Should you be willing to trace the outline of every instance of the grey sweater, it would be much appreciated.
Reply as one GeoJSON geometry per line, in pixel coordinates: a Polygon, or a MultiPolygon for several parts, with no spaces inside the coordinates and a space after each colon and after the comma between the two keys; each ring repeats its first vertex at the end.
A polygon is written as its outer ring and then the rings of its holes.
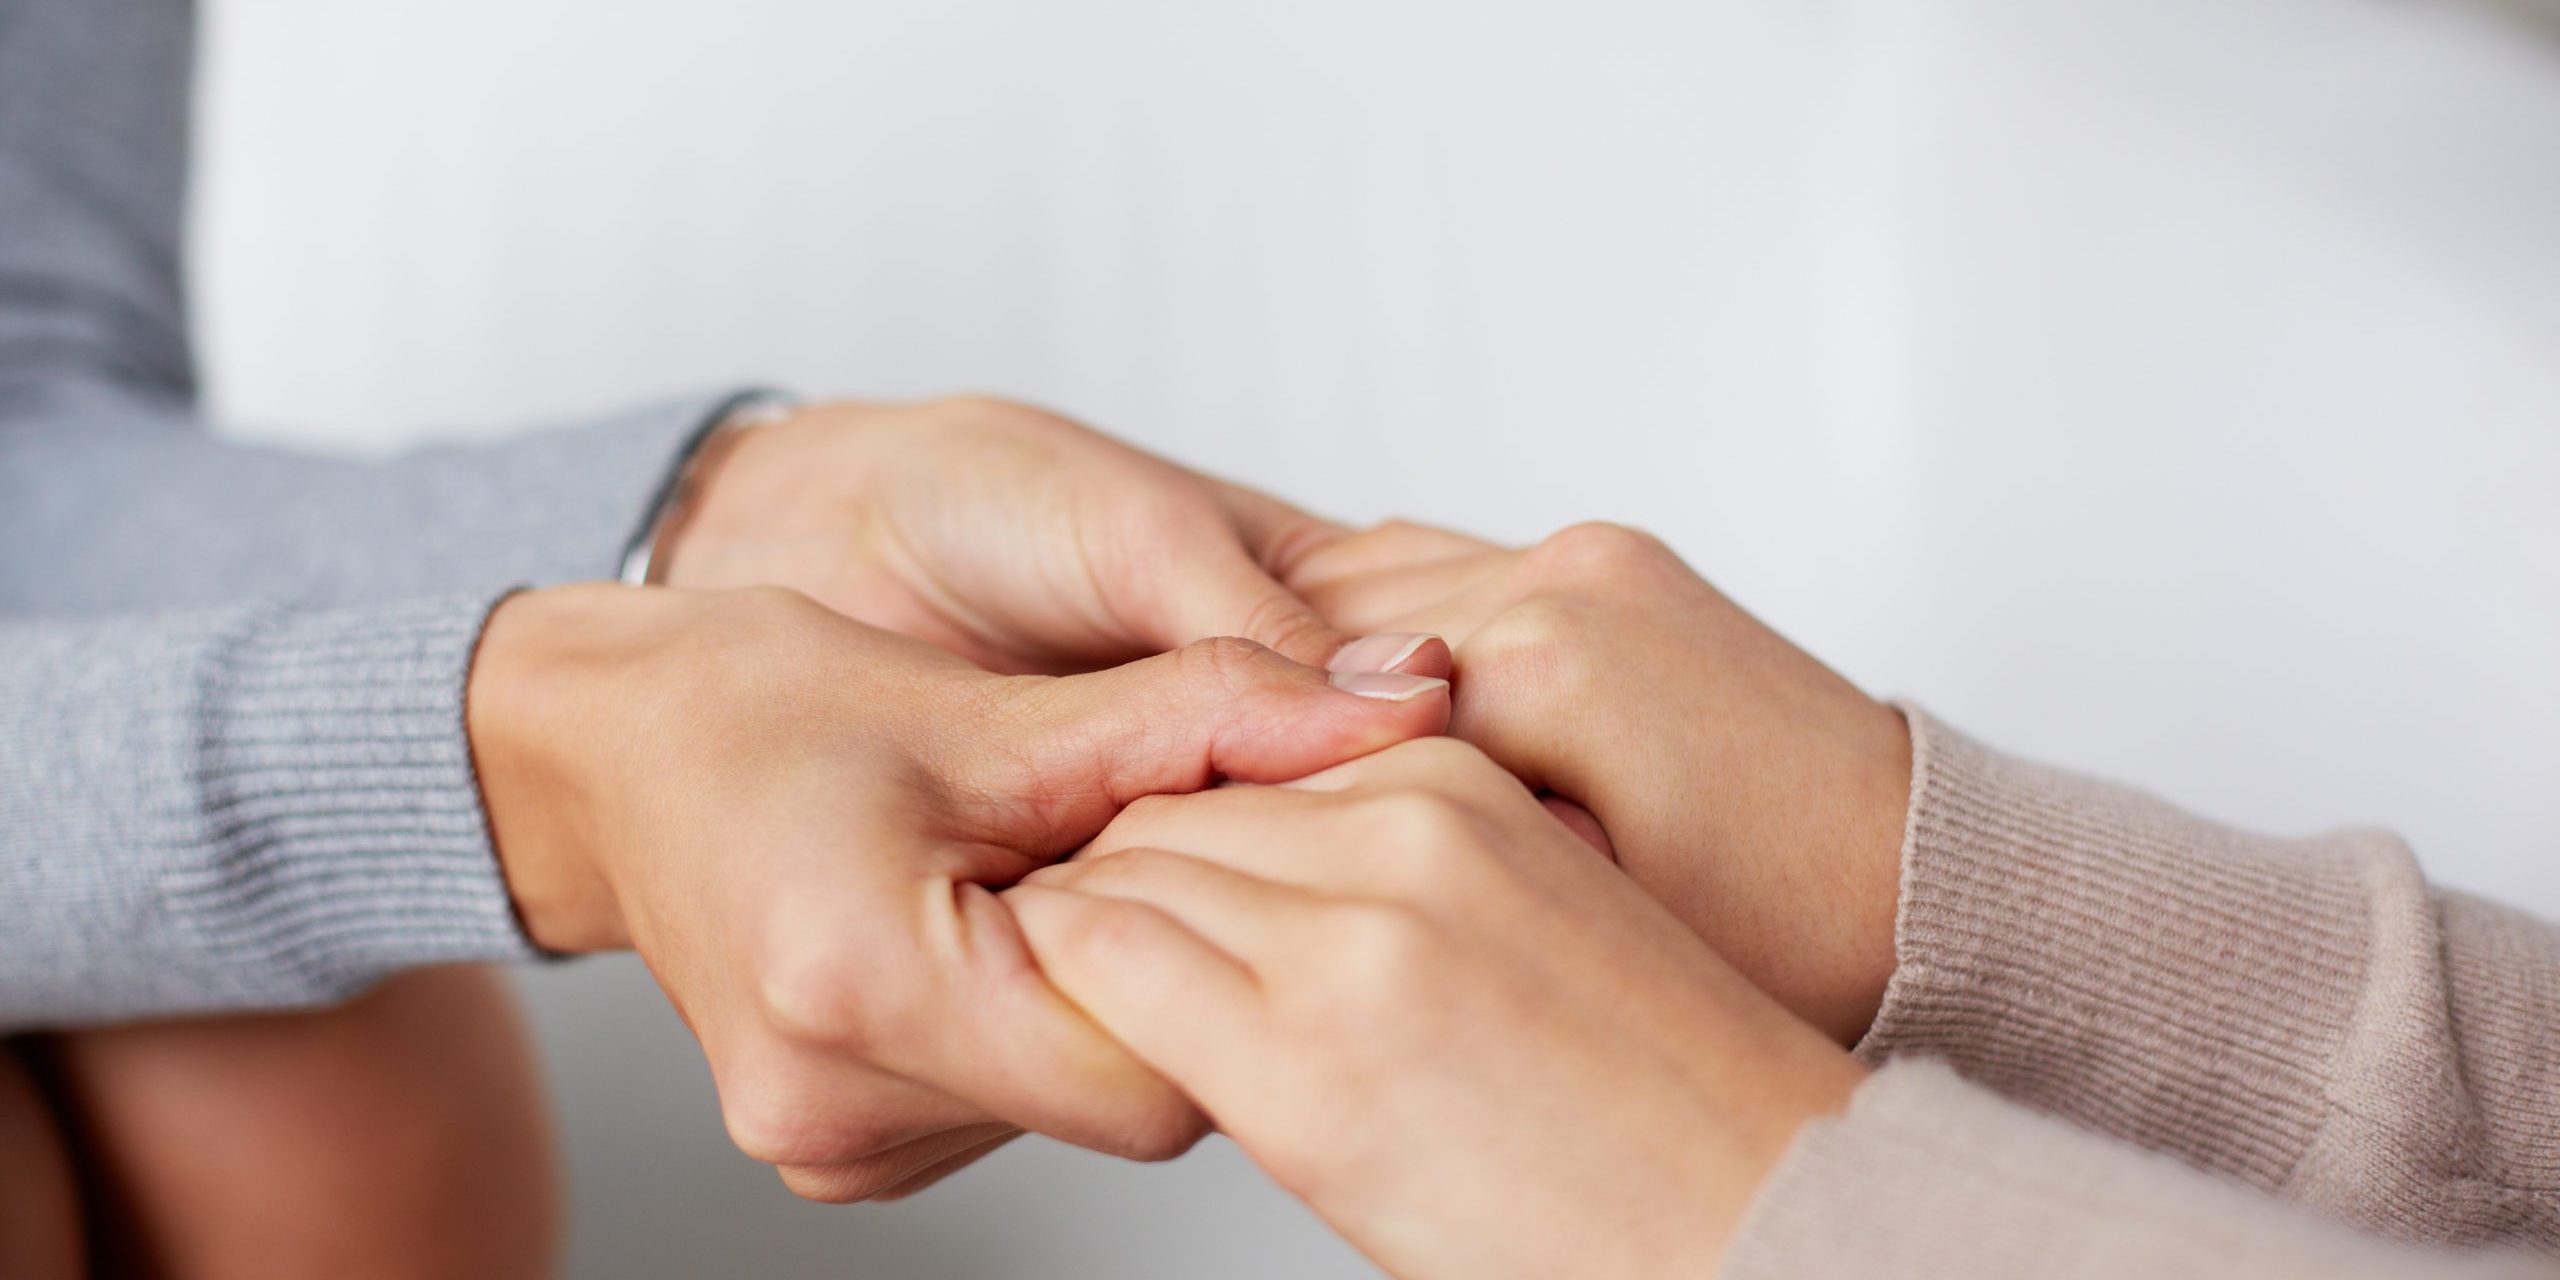
{"type": "Polygon", "coordinates": [[[67,1025],[151,1014],[326,1002],[401,966],[526,955],[490,850],[462,730],[463,679],[482,617],[512,585],[606,576],[682,444],[724,397],[650,407],[610,421],[529,433],[496,447],[434,449],[375,464],[241,446],[216,439],[196,413],[180,262],[193,14],[184,0],[8,0],[0,5],[0,1028],[67,1025]]]}
{"type": "MultiPolygon", "coordinates": [[[[0,1028],[327,1000],[404,965],[525,955],[486,837],[462,726],[462,685],[483,616],[510,584],[604,576],[675,454],[722,398],[645,409],[620,420],[368,465],[224,445],[194,418],[178,259],[191,13],[180,0],[0,0],[0,1028]]],[[[1862,1054],[1881,1068],[1843,1117],[1808,1127],[1752,1207],[1725,1267],[1731,1277],[2199,1277],[2560,1276],[2541,1257],[2443,1252],[2454,1246],[2560,1247],[2560,930],[2515,912],[2427,887],[2402,844],[2376,831],[2272,840],[2205,823],[2141,794],[2003,757],[1913,710],[1915,772],[1892,988],[1862,1054]]]]}

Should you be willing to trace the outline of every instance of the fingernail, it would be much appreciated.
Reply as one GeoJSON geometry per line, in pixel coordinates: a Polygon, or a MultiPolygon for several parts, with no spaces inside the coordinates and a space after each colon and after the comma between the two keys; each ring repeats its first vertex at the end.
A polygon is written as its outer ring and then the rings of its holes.
{"type": "Polygon", "coordinates": [[[1356,639],[1343,646],[1328,663],[1328,670],[1340,673],[1378,673],[1391,672],[1414,655],[1425,643],[1436,637],[1418,633],[1382,633],[1356,639]]]}
{"type": "Polygon", "coordinates": [[[1396,702],[1408,701],[1436,690],[1446,690],[1449,686],[1446,680],[1402,674],[1346,671],[1333,673],[1329,678],[1334,687],[1361,697],[1396,702]]]}

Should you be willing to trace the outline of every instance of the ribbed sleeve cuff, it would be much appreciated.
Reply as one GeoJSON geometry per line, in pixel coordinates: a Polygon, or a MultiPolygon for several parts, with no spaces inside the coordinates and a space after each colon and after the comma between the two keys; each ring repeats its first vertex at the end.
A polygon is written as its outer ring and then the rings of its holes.
{"type": "Polygon", "coordinates": [[[207,649],[201,661],[192,808],[179,826],[163,885],[169,916],[196,935],[216,964],[249,980],[253,995],[335,998],[395,970],[434,963],[515,959],[534,954],[515,921],[481,808],[463,717],[465,682],[489,599],[458,598],[329,611],[274,609],[245,614],[207,649]]]}
{"type": "Polygon", "coordinates": [[[2159,1276],[2285,1278],[2545,1275],[2541,1265],[2521,1260],[2424,1255],[2385,1244],[2152,1153],[2134,1150],[2017,1107],[1931,1062],[1905,1061],[1886,1067],[1859,1089],[1846,1116],[1808,1124],[1756,1196],[1727,1251],[1723,1280],[1796,1280],[1801,1277],[1890,1276],[1924,1280],[2039,1280],[2060,1275],[2095,1280],[2148,1280],[2159,1276]]]}
{"type": "Polygon", "coordinates": [[[2288,1177],[2321,1120],[2323,1078],[2356,1015],[2368,949],[2367,895],[2373,876],[2397,874],[2387,838],[2294,842],[2252,836],[2202,821],[2138,792],[1999,755],[1912,707],[1904,707],[1914,739],[1914,793],[1906,833],[1896,936],[1898,962],[1876,1024],[1858,1051],[1870,1063],[1917,1052],[1947,1060],[1974,1082],[2067,1119],[2272,1188],[2288,1177]]]}

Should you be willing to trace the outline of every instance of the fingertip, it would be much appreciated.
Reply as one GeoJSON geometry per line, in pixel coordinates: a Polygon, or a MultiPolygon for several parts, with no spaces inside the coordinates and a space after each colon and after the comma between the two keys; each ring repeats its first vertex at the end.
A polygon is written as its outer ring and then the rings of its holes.
{"type": "Polygon", "coordinates": [[[1325,668],[1331,673],[1395,673],[1445,679],[1453,673],[1454,659],[1446,642],[1436,635],[1415,632],[1389,632],[1363,636],[1346,643],[1325,662],[1325,668]]]}
{"type": "Polygon", "coordinates": [[[992,964],[998,973],[1014,973],[1033,967],[1021,923],[1010,902],[982,884],[964,881],[955,886],[954,897],[966,952],[992,964]]]}
{"type": "Polygon", "coordinates": [[[1438,635],[1427,635],[1403,660],[1391,669],[1398,672],[1448,681],[1454,679],[1454,654],[1448,642],[1438,635]]]}
{"type": "MultiPolygon", "coordinates": [[[[1059,744],[1075,754],[1058,758],[1061,770],[1078,770],[1097,779],[1084,790],[1122,803],[1147,794],[1193,791],[1222,778],[1267,783],[1299,777],[1410,738],[1445,732],[1452,712],[1448,679],[1404,672],[1325,672],[1241,637],[1215,637],[1104,675],[1085,677],[1075,709],[1084,732],[1059,744]]],[[[1405,665],[1445,662],[1446,646],[1434,640],[1415,645],[1405,665]]]]}
{"type": "Polygon", "coordinates": [[[1309,695],[1302,685],[1294,693],[1277,689],[1258,714],[1247,716],[1217,743],[1214,767],[1221,777],[1261,783],[1280,782],[1313,773],[1413,738],[1445,733],[1453,709],[1448,680],[1395,673],[1330,673],[1308,703],[1297,700],[1309,695]]]}
{"type": "Polygon", "coordinates": [[[1068,889],[1047,882],[1065,863],[1044,866],[1002,892],[1000,896],[1019,933],[1036,959],[1048,934],[1074,911],[1078,896],[1068,889]]]}
{"type": "Polygon", "coordinates": [[[1361,698],[1393,703],[1410,703],[1436,694],[1444,699],[1450,688],[1450,682],[1443,678],[1392,672],[1335,672],[1328,675],[1328,681],[1334,688],[1361,698]]]}
{"type": "Polygon", "coordinates": [[[1053,984],[1061,981],[1063,968],[1071,968],[1097,951],[1108,953],[1112,948],[1094,946],[1094,934],[1123,934],[1131,927],[1105,918],[1117,913],[1118,904],[1077,890],[1046,877],[1041,882],[1023,881],[1004,891],[1002,898],[1034,963],[1053,984]]]}
{"type": "Polygon", "coordinates": [[[1388,673],[1374,678],[1409,682],[1410,693],[1399,689],[1396,696],[1382,697],[1374,693],[1355,692],[1387,715],[1388,732],[1368,745],[1370,751],[1414,738],[1446,734],[1454,713],[1454,689],[1450,679],[1442,676],[1406,673],[1388,673]]]}

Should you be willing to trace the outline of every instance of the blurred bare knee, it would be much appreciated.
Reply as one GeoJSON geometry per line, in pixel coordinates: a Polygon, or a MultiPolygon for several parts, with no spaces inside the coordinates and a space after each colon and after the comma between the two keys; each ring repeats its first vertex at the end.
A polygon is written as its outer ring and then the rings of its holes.
{"type": "Polygon", "coordinates": [[[449,969],[405,974],[336,1009],[164,1023],[83,1032],[58,1039],[53,1058],[93,1191],[91,1212],[113,1224],[102,1236],[135,1256],[107,1260],[140,1273],[189,1278],[339,1276],[538,1276],[552,1266],[558,1226],[556,1172],[540,1083],[530,1044],[503,981],[487,970],[449,969]]]}
{"type": "Polygon", "coordinates": [[[33,1280],[71,1280],[86,1273],[82,1247],[83,1230],[77,1181],[63,1132],[17,1052],[8,1041],[0,1040],[0,1276],[33,1280]]]}

